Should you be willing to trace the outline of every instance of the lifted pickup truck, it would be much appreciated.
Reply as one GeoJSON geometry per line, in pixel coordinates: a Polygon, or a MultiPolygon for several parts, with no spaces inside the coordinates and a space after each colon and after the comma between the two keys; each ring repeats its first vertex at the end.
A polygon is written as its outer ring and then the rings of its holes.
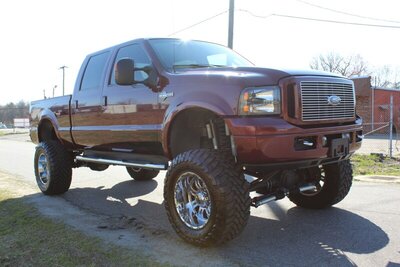
{"type": "Polygon", "coordinates": [[[362,121],[355,113],[355,95],[352,81],[330,73],[306,71],[287,71],[254,67],[252,63],[226,47],[206,42],[174,39],[138,39],[88,55],[84,61],[76,81],[73,95],[31,102],[31,140],[37,144],[34,160],[35,173],[38,186],[44,194],[52,195],[65,193],[71,185],[72,168],[87,167],[97,171],[105,170],[110,165],[125,166],[130,176],[137,181],[145,181],[156,177],[160,170],[168,170],[164,184],[164,203],[169,220],[179,236],[193,244],[203,246],[223,243],[237,236],[243,229],[248,221],[251,206],[257,207],[266,203],[286,197],[300,207],[315,209],[326,208],[339,202],[348,194],[352,183],[352,168],[348,158],[362,145],[362,121]]]}

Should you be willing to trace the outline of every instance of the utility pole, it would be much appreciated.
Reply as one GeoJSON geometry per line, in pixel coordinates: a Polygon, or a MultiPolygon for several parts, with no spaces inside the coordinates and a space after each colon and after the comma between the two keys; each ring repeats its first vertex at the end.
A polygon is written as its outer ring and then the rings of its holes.
{"type": "Polygon", "coordinates": [[[54,85],[53,90],[53,99],[55,94],[55,90],[57,87],[57,85],[54,85]]]}
{"type": "Polygon", "coordinates": [[[44,88],[43,93],[44,99],[46,99],[46,93],[44,88]]]}
{"type": "Polygon", "coordinates": [[[233,47],[233,42],[234,24],[234,0],[229,0],[229,19],[228,36],[228,47],[232,49],[233,47]]]}
{"type": "Polygon", "coordinates": [[[62,69],[63,73],[63,94],[62,94],[64,97],[65,93],[65,68],[69,68],[68,67],[64,65],[62,66],[58,69],[62,69]]]}

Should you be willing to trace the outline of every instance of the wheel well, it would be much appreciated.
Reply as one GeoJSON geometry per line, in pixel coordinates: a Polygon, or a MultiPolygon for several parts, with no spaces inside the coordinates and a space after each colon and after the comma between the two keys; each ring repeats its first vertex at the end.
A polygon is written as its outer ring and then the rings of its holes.
{"type": "Polygon", "coordinates": [[[40,124],[38,129],[39,137],[39,142],[47,141],[52,140],[58,140],[57,136],[56,136],[54,128],[51,122],[47,120],[43,120],[40,124]]]}
{"type": "Polygon", "coordinates": [[[169,136],[169,147],[173,157],[183,152],[193,149],[205,148],[206,149],[211,149],[216,147],[216,142],[226,143],[226,141],[222,142],[222,139],[229,139],[225,134],[225,124],[222,118],[221,118],[216,114],[208,110],[199,108],[193,108],[180,112],[172,123],[169,136]],[[214,141],[212,134],[210,136],[211,129],[210,124],[213,124],[213,132],[216,136],[214,141]]]}

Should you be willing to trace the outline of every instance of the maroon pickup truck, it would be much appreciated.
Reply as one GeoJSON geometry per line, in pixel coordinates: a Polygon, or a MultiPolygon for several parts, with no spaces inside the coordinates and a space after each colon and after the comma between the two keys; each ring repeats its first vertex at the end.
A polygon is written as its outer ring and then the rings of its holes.
{"type": "Polygon", "coordinates": [[[125,166],[130,176],[137,181],[145,181],[156,177],[160,170],[168,170],[164,183],[164,200],[166,212],[175,231],[188,242],[202,246],[223,243],[237,236],[244,229],[250,214],[250,208],[286,197],[300,207],[317,209],[329,207],[341,201],[349,192],[352,182],[352,168],[348,158],[362,145],[362,121],[355,113],[355,95],[352,81],[334,74],[321,72],[279,70],[256,67],[247,60],[226,47],[206,42],[174,39],[137,39],[88,55],[84,61],[76,81],[73,95],[31,102],[31,140],[37,144],[34,160],[35,173],[38,186],[44,194],[53,195],[65,193],[70,187],[73,168],[88,167],[97,171],[105,170],[110,165],[125,166]]]}

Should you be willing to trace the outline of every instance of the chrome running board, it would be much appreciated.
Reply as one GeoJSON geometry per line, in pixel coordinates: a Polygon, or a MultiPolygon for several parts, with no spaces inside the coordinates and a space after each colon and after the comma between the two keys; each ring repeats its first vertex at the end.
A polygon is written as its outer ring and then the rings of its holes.
{"type": "Polygon", "coordinates": [[[76,160],[79,161],[87,162],[92,163],[97,163],[101,164],[114,165],[124,166],[136,168],[150,169],[157,170],[167,170],[168,166],[167,164],[160,164],[132,162],[117,160],[112,159],[96,158],[81,156],[76,156],[76,160]]]}

